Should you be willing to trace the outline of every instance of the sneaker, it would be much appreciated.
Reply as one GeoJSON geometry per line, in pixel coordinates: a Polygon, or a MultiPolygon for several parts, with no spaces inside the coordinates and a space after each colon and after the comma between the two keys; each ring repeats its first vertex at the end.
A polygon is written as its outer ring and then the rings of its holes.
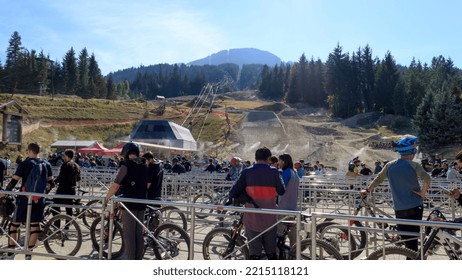
{"type": "Polygon", "coordinates": [[[14,260],[15,258],[15,254],[9,255],[6,253],[4,254],[0,257],[0,260],[14,260]]]}

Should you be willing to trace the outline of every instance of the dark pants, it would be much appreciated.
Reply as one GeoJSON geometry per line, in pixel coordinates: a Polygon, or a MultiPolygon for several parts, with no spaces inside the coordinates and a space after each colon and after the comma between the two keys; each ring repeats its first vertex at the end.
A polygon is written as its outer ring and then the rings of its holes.
{"type": "MultiPolygon", "coordinates": [[[[127,260],[139,260],[143,259],[144,253],[144,244],[143,229],[142,225],[137,222],[127,210],[123,210],[122,214],[123,232],[125,244],[125,252],[127,260]]],[[[130,210],[137,218],[140,222],[144,221],[145,210],[130,210]]]]}
{"type": "MultiPolygon", "coordinates": [[[[256,260],[260,258],[263,248],[267,256],[270,255],[276,254],[276,238],[277,228],[273,226],[273,228],[249,243],[249,252],[251,257],[256,257],[256,260]]],[[[245,232],[248,241],[254,239],[261,232],[258,232],[246,229],[245,232]]]]}
{"type": "MultiPolygon", "coordinates": [[[[396,219],[422,220],[423,214],[423,206],[419,206],[414,208],[403,210],[399,210],[395,211],[396,219]]],[[[401,237],[405,242],[405,247],[415,251],[419,250],[418,249],[418,239],[414,236],[401,235],[401,237]]],[[[405,225],[399,224],[397,226],[398,231],[420,232],[420,226],[405,225]]]]}

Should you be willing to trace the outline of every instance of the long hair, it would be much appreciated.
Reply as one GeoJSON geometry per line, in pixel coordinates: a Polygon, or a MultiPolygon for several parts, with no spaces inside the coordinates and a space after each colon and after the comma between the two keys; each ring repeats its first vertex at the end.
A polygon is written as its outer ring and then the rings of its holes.
{"type": "Polygon", "coordinates": [[[283,167],[282,165],[281,168],[283,170],[287,170],[285,169],[289,168],[293,170],[294,170],[294,166],[292,158],[290,155],[285,153],[286,154],[279,155],[279,159],[283,161],[284,163],[283,167]]]}

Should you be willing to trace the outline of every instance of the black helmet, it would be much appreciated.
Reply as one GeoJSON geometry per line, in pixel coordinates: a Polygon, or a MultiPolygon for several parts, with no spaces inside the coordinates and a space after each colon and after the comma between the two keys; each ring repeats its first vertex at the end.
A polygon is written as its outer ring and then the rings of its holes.
{"type": "Polygon", "coordinates": [[[137,157],[139,157],[140,152],[140,148],[138,144],[131,142],[129,142],[125,144],[122,149],[121,154],[125,160],[127,160],[129,154],[136,154],[137,157]]]}

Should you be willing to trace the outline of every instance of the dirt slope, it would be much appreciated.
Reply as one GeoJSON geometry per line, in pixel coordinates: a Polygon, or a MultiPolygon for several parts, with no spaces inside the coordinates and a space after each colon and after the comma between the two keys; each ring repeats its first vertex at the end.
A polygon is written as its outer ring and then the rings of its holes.
{"type": "Polygon", "coordinates": [[[304,159],[308,162],[314,163],[318,160],[328,166],[334,167],[340,170],[346,170],[348,161],[357,156],[372,168],[376,160],[391,160],[397,156],[396,152],[380,149],[372,149],[368,144],[371,140],[380,141],[381,136],[377,130],[360,128],[355,125],[356,120],[349,120],[345,123],[328,117],[327,113],[319,110],[315,113],[305,109],[288,108],[277,115],[283,124],[283,129],[270,127],[261,122],[260,126],[249,129],[245,127],[238,129],[236,133],[241,145],[237,148],[235,152],[245,158],[252,159],[255,149],[263,145],[269,147],[274,154],[289,153],[295,160],[304,159]]]}

